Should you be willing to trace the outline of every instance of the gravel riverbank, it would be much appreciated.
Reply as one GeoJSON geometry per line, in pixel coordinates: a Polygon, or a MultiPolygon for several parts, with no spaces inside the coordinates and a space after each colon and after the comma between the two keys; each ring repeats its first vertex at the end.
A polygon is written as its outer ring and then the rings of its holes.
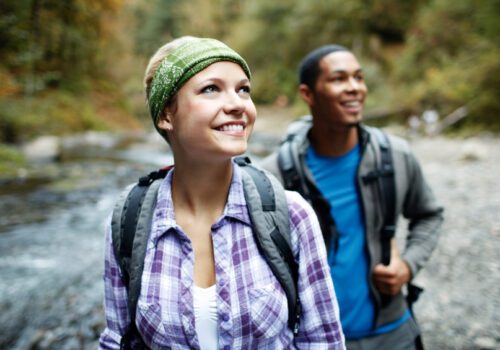
{"type": "Polygon", "coordinates": [[[500,205],[500,139],[492,137],[482,137],[463,140],[456,140],[441,138],[428,138],[412,141],[412,147],[421,161],[425,172],[437,196],[445,206],[445,219],[439,244],[427,266],[417,277],[417,283],[425,287],[425,292],[414,307],[424,333],[424,343],[431,349],[500,349],[500,225],[499,221],[500,205]]]}

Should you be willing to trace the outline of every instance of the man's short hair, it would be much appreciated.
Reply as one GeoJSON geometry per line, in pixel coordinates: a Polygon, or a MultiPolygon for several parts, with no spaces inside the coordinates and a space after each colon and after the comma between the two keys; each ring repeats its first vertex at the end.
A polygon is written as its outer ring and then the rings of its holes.
{"type": "Polygon", "coordinates": [[[316,82],[320,72],[319,61],[325,56],[329,54],[335,52],[344,51],[351,52],[346,48],[339,45],[332,44],[322,46],[312,51],[307,55],[305,57],[300,64],[299,69],[299,83],[307,85],[311,90],[314,90],[314,86],[316,82]]]}

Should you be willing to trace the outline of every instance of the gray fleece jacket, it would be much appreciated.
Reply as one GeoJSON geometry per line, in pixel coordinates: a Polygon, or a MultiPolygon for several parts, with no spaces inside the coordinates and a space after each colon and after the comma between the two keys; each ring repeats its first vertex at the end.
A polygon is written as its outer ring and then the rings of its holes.
{"type": "MultiPolygon", "coordinates": [[[[408,220],[408,232],[404,251],[401,256],[409,265],[413,278],[424,265],[437,245],[439,230],[443,220],[443,209],[438,203],[425,179],[418,161],[410,150],[408,143],[401,138],[390,136],[393,163],[395,174],[396,196],[396,213],[408,220]]],[[[361,144],[362,154],[357,173],[357,182],[363,213],[370,267],[370,271],[374,270],[375,265],[381,262],[381,246],[380,233],[384,218],[383,209],[382,190],[379,182],[375,181],[365,183],[362,178],[376,168],[380,160],[380,151],[374,128],[360,124],[358,128],[361,144]]],[[[376,303],[376,318],[375,327],[391,322],[400,318],[408,307],[402,293],[390,298],[387,302],[382,302],[383,297],[370,278],[369,283],[372,294],[376,303]]],[[[305,162],[305,157],[309,142],[308,133],[311,126],[310,118],[304,118],[289,127],[289,132],[295,133],[293,145],[295,153],[303,167],[302,171],[306,180],[301,184],[309,189],[313,188],[318,192],[314,179],[305,162]]],[[[278,152],[275,152],[260,163],[263,168],[269,171],[283,183],[283,178],[278,165],[278,152]]]]}

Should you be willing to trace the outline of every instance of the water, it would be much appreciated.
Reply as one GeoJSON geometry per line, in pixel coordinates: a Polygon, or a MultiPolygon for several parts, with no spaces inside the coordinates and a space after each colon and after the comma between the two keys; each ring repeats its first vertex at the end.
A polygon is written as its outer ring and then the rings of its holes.
{"type": "MultiPolygon", "coordinates": [[[[79,147],[64,154],[63,163],[51,164],[41,164],[35,177],[6,181],[0,184],[0,303],[0,349],[96,349],[98,336],[104,327],[104,317],[102,309],[103,291],[102,279],[104,243],[104,228],[115,201],[122,189],[128,184],[134,182],[141,176],[161,166],[172,163],[172,157],[164,145],[142,142],[130,144],[125,148],[79,147]]],[[[257,136],[253,142],[262,148],[263,140],[257,136]]]]}
{"type": "Polygon", "coordinates": [[[46,177],[5,182],[0,187],[0,273],[2,280],[0,287],[0,348],[19,349],[95,349],[95,341],[104,324],[101,305],[103,296],[102,282],[104,227],[115,200],[122,188],[158,166],[135,153],[139,160],[118,161],[107,159],[77,159],[56,165],[42,165],[50,175],[46,177]]]}

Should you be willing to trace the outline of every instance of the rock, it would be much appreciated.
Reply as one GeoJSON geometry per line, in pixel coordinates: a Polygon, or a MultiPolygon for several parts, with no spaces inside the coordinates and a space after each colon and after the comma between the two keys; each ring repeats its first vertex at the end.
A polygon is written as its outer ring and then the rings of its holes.
{"type": "Polygon", "coordinates": [[[97,147],[107,149],[114,147],[119,141],[119,135],[102,132],[90,131],[84,133],[72,135],[73,136],[65,137],[62,141],[62,145],[64,149],[71,149],[85,147],[97,147]]]}
{"type": "Polygon", "coordinates": [[[26,158],[30,161],[40,161],[45,162],[52,161],[56,159],[60,153],[60,139],[55,136],[42,136],[26,144],[22,147],[22,151],[26,158]]]}
{"type": "Polygon", "coordinates": [[[460,150],[461,156],[459,157],[463,160],[467,160],[471,161],[482,160],[488,156],[488,151],[486,147],[482,144],[476,141],[471,140],[465,142],[462,146],[460,150]]]}
{"type": "Polygon", "coordinates": [[[498,349],[497,345],[498,345],[495,339],[488,337],[479,337],[474,340],[474,344],[478,349],[485,350],[489,350],[498,349]]]}

